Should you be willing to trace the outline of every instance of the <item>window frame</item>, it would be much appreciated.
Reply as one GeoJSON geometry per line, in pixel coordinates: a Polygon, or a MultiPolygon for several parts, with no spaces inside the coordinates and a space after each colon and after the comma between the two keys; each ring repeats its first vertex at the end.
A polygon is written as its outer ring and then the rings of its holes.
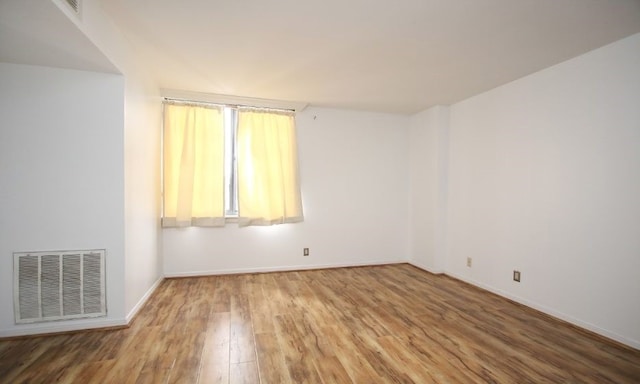
{"type": "Polygon", "coordinates": [[[225,150],[224,160],[225,176],[225,218],[238,218],[238,196],[237,173],[237,143],[238,113],[238,106],[233,106],[223,105],[224,132],[225,150]]]}

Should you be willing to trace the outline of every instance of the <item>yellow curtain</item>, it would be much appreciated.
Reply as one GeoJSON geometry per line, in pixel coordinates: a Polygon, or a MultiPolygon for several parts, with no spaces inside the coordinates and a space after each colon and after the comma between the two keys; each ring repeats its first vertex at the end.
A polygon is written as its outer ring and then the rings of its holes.
{"type": "Polygon", "coordinates": [[[163,165],[163,214],[162,225],[166,227],[205,226],[223,226],[225,222],[224,193],[224,125],[222,108],[213,106],[191,105],[170,102],[166,102],[164,106],[163,165]]]}
{"type": "Polygon", "coordinates": [[[268,225],[303,221],[303,216],[299,180],[294,113],[257,109],[241,108],[238,112],[237,145],[238,205],[239,226],[258,225],[268,225]]]}

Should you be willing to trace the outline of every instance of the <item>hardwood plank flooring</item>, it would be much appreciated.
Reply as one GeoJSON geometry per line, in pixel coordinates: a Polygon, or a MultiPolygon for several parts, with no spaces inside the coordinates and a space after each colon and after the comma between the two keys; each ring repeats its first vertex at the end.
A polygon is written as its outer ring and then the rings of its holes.
{"type": "Polygon", "coordinates": [[[433,275],[406,264],[308,271],[166,279],[128,329],[97,331],[0,341],[0,383],[399,383],[640,383],[640,351],[623,346],[451,278],[433,275]]]}

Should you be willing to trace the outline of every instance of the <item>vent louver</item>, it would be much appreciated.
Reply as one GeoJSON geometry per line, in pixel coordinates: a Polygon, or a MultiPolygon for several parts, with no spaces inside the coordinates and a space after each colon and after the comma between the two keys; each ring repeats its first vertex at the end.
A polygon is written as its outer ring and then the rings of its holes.
{"type": "Polygon", "coordinates": [[[16,323],[28,323],[102,316],[106,316],[105,277],[104,269],[105,261],[105,250],[84,250],[77,251],[14,253],[14,302],[16,323]]]}
{"type": "Polygon", "coordinates": [[[67,4],[71,7],[74,12],[78,14],[79,12],[79,0],[65,0],[67,4]]]}

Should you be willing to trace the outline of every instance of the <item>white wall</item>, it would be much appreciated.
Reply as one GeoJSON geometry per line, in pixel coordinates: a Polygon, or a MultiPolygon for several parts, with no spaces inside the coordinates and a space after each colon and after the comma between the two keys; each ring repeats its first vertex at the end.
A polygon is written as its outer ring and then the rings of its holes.
{"type": "Polygon", "coordinates": [[[422,268],[434,273],[442,273],[445,267],[446,247],[446,226],[448,159],[448,141],[449,107],[436,106],[411,117],[409,132],[409,170],[410,174],[409,193],[409,250],[411,263],[422,268]]]}
{"type": "MultiPolygon", "coordinates": [[[[54,0],[69,21],[112,61],[123,75],[114,75],[21,66],[3,66],[2,97],[9,100],[1,106],[10,112],[8,121],[3,112],[3,123],[27,119],[30,130],[9,131],[10,123],[2,127],[2,144],[13,150],[3,154],[3,187],[7,179],[7,200],[16,207],[3,215],[2,228],[12,226],[12,231],[2,231],[1,235],[13,239],[0,244],[1,281],[0,308],[12,308],[12,265],[11,252],[19,250],[35,250],[85,248],[107,248],[107,287],[108,317],[91,320],[68,321],[18,327],[13,325],[13,311],[5,311],[0,316],[0,336],[87,328],[97,326],[121,325],[130,320],[162,278],[162,267],[159,248],[159,171],[161,102],[157,85],[149,79],[148,69],[139,67],[136,53],[102,10],[98,0],[84,1],[81,21],[72,15],[64,4],[54,0]],[[84,189],[91,191],[105,184],[104,193],[111,199],[99,207],[87,209],[88,203],[77,197],[79,191],[69,194],[69,181],[73,178],[84,189]],[[40,177],[54,182],[59,194],[42,200],[29,190],[40,177]],[[21,147],[31,148],[42,157],[23,164],[18,161],[21,147]],[[45,211],[46,218],[38,222],[31,219],[39,214],[40,205],[51,205],[55,215],[45,211]],[[48,146],[59,142],[64,143],[59,149],[64,155],[61,160],[49,161],[48,157],[58,154],[58,148],[48,146]],[[98,168],[96,174],[87,172],[97,162],[111,171],[103,178],[103,169],[98,168]],[[93,221],[99,222],[106,232],[100,235],[93,221]],[[67,149],[76,148],[81,157],[73,157],[67,149]],[[11,180],[15,176],[29,179],[28,183],[11,180]],[[51,171],[58,168],[63,170],[61,178],[51,171]],[[12,236],[17,231],[31,234],[20,237],[12,236]],[[55,127],[63,124],[65,129],[51,129],[51,120],[55,127]],[[92,150],[96,158],[84,155],[92,150]],[[84,231],[74,232],[79,225],[84,231]],[[118,88],[106,86],[114,82],[118,88]],[[66,119],[55,119],[60,114],[66,119]],[[117,244],[111,239],[117,236],[117,244]],[[14,228],[17,219],[20,225],[14,228]]],[[[73,52],[78,56],[96,53],[93,49],[89,52],[73,52]]]]}
{"type": "Polygon", "coordinates": [[[407,135],[408,117],[395,115],[327,109],[309,108],[296,116],[305,220],[303,223],[264,227],[237,228],[234,224],[221,228],[163,229],[163,246],[165,274],[178,275],[272,270],[383,263],[407,260],[408,254],[408,172],[407,135]],[[302,247],[310,247],[310,257],[302,257],[302,247]]]}
{"type": "Polygon", "coordinates": [[[144,88],[144,84],[136,83],[133,76],[125,75],[125,142],[124,165],[125,191],[125,305],[128,320],[132,319],[135,314],[141,307],[163,277],[162,262],[160,252],[160,166],[161,101],[159,96],[153,93],[155,89],[144,88]]]}
{"type": "Polygon", "coordinates": [[[2,121],[0,128],[0,309],[0,337],[33,332],[29,329],[60,330],[121,323],[125,316],[122,277],[124,273],[123,154],[123,111],[122,98],[124,83],[122,76],[116,75],[0,63],[0,114],[2,121]],[[107,319],[83,320],[14,326],[13,299],[13,252],[105,248],[107,252],[106,279],[109,312],[107,319]]]}
{"type": "MultiPolygon", "coordinates": [[[[81,22],[70,17],[80,29],[114,64],[124,74],[125,84],[125,92],[121,100],[125,108],[125,114],[120,129],[124,131],[124,166],[123,171],[125,200],[122,209],[125,213],[125,270],[122,282],[125,295],[125,309],[129,321],[146,300],[162,277],[162,266],[160,254],[160,230],[159,226],[160,204],[160,160],[161,100],[157,85],[150,77],[149,68],[141,68],[135,51],[106,14],[97,0],[84,0],[83,5],[81,22]]],[[[66,5],[60,8],[66,11],[66,5]]]]}
{"type": "Polygon", "coordinates": [[[640,150],[640,33],[633,36],[454,105],[450,117],[450,165],[447,273],[484,287],[638,348],[640,343],[640,150]],[[522,271],[522,283],[512,282],[513,269],[522,271]],[[465,263],[468,256],[473,257],[473,268],[468,268],[465,263]]]}

